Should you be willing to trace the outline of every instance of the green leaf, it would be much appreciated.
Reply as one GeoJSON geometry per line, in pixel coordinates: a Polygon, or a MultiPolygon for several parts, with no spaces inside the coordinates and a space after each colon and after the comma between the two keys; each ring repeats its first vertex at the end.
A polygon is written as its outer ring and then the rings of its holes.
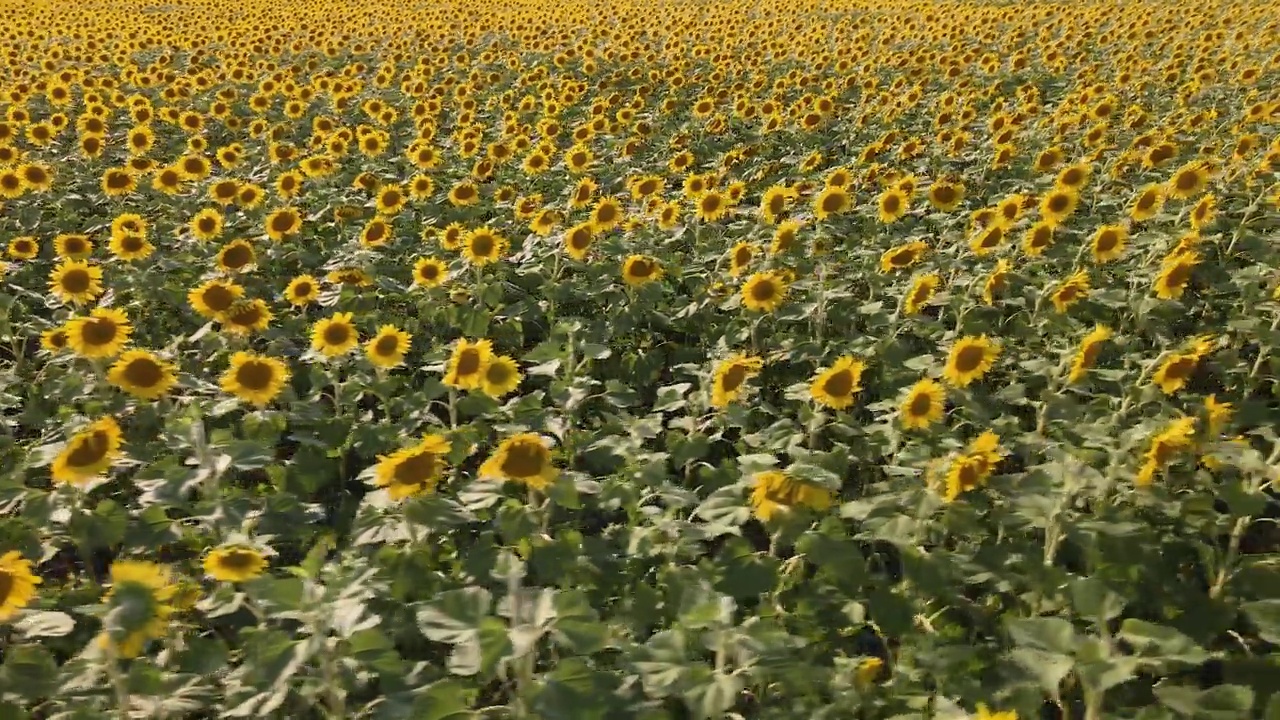
{"type": "Polygon", "coordinates": [[[1074,628],[1071,623],[1064,619],[1055,617],[1039,617],[1035,618],[1017,618],[1007,619],[1005,625],[1011,637],[1016,645],[1068,656],[1073,654],[1078,644],[1078,639],[1074,628]]]}
{"type": "Polygon", "coordinates": [[[61,637],[70,633],[75,628],[75,620],[68,614],[55,611],[36,611],[25,614],[14,626],[18,633],[27,638],[52,637],[61,637]]]}
{"type": "Polygon", "coordinates": [[[1049,693],[1057,693],[1063,679],[1071,670],[1075,662],[1073,658],[1069,656],[1028,647],[1024,648],[1014,648],[1010,653],[1010,657],[1025,670],[1036,678],[1042,689],[1049,693]]]}
{"type": "Polygon", "coordinates": [[[488,614],[491,604],[491,593],[477,586],[443,592],[434,601],[417,608],[416,617],[420,631],[429,639],[452,644],[466,643],[474,639],[479,631],[481,622],[488,614]]]}
{"type": "Polygon", "coordinates": [[[1252,708],[1254,696],[1251,689],[1236,685],[1220,685],[1204,690],[1183,686],[1160,684],[1153,689],[1158,701],[1181,715],[1198,720],[1238,720],[1245,717],[1252,708]]]}
{"type": "Polygon", "coordinates": [[[739,674],[712,673],[709,682],[700,683],[684,692],[685,700],[691,712],[696,716],[702,718],[722,718],[728,710],[734,706],[745,685],[744,679],[739,674]]]}
{"type": "Polygon", "coordinates": [[[0,685],[6,688],[8,692],[13,692],[28,698],[48,697],[53,692],[58,682],[58,667],[51,653],[42,646],[33,643],[6,647],[3,667],[0,665],[0,685]]]}
{"type": "Polygon", "coordinates": [[[1246,616],[1257,630],[1259,637],[1273,644],[1280,644],[1280,599],[1269,599],[1244,603],[1241,607],[1246,616]]]}
{"type": "Polygon", "coordinates": [[[1079,615],[1103,622],[1110,620],[1120,615],[1127,603],[1121,595],[1113,592],[1100,580],[1091,577],[1077,578],[1070,585],[1070,595],[1072,604],[1079,615]]]}
{"type": "Polygon", "coordinates": [[[471,692],[460,682],[446,679],[428,685],[414,701],[412,717],[418,720],[467,720],[477,715],[469,709],[471,692]]]}
{"type": "Polygon", "coordinates": [[[603,647],[607,636],[607,629],[600,621],[585,592],[575,589],[558,592],[554,599],[556,615],[553,625],[553,636],[556,640],[577,653],[584,655],[595,653],[603,647]]]}
{"type": "Polygon", "coordinates": [[[1118,636],[1135,647],[1139,654],[1153,659],[1194,664],[1202,663],[1209,658],[1209,654],[1200,647],[1189,637],[1173,628],[1136,619],[1130,618],[1122,623],[1118,636]]]}

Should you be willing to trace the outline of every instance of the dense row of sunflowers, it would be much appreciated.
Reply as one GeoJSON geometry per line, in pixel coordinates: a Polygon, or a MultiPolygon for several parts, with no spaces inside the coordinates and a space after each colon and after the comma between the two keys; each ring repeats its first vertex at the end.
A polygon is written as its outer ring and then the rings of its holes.
{"type": "Polygon", "coordinates": [[[0,705],[58,718],[85,704],[131,716],[574,717],[1037,717],[1239,717],[1280,708],[1236,663],[1280,673],[1275,532],[1276,384],[1280,330],[1280,17],[1262,1],[1092,3],[878,2],[484,4],[123,2],[97,8],[0,1],[0,249],[1,342],[0,705]],[[1212,660],[1237,670],[1197,686],[1175,671],[1212,660]]]}

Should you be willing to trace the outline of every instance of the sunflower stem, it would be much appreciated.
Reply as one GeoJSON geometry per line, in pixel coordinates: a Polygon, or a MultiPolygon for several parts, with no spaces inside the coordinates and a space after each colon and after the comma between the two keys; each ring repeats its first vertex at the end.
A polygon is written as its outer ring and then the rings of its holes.
{"type": "Polygon", "coordinates": [[[105,670],[112,687],[116,709],[121,720],[128,720],[130,716],[130,708],[131,702],[127,678],[121,671],[119,664],[119,658],[117,646],[113,639],[103,644],[106,657],[105,670]]]}

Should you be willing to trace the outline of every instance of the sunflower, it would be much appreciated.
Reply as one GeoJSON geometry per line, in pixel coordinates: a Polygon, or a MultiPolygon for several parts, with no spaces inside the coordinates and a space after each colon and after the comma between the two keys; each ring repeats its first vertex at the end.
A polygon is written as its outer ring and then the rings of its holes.
{"type": "Polygon", "coordinates": [[[443,285],[447,279],[447,265],[442,261],[432,257],[425,257],[417,260],[414,265],[412,274],[413,278],[413,285],[424,288],[434,288],[443,285]]]}
{"type": "Polygon", "coordinates": [[[375,209],[379,214],[391,216],[399,213],[408,202],[404,188],[398,184],[387,184],[380,188],[375,199],[375,209]]]}
{"type": "Polygon", "coordinates": [[[1202,231],[1213,222],[1217,214],[1217,202],[1215,196],[1211,194],[1205,194],[1192,209],[1189,216],[1191,226],[1197,231],[1202,231]]]}
{"type": "Polygon", "coordinates": [[[780,306],[786,297],[788,290],[787,284],[781,274],[771,271],[763,271],[752,274],[744,284],[741,291],[743,305],[751,310],[766,312],[772,312],[780,306]]]}
{"type": "Polygon", "coordinates": [[[642,255],[630,255],[623,261],[622,276],[625,283],[630,286],[636,287],[662,278],[664,272],[662,266],[657,259],[642,255]]]}
{"type": "Polygon", "coordinates": [[[229,311],[244,294],[244,288],[237,284],[226,280],[215,279],[207,281],[189,292],[187,296],[189,305],[199,314],[205,318],[219,320],[229,311]]]}
{"type": "Polygon", "coordinates": [[[234,395],[241,400],[259,407],[265,406],[279,395],[290,376],[290,370],[285,362],[277,358],[259,355],[244,351],[238,351],[231,357],[229,369],[220,377],[220,384],[223,390],[234,395]]]}
{"type": "Polygon", "coordinates": [[[457,207],[462,207],[476,204],[479,200],[479,191],[475,185],[470,181],[465,180],[458,183],[451,188],[448,194],[449,203],[457,207]]]}
{"type": "Polygon", "coordinates": [[[1044,196],[1040,203],[1040,212],[1042,219],[1042,223],[1052,228],[1061,225],[1075,210],[1079,202],[1079,195],[1071,188],[1055,187],[1044,196]]]}
{"type": "Polygon", "coordinates": [[[302,217],[294,207],[284,207],[270,213],[265,220],[265,230],[267,237],[274,241],[281,241],[300,232],[302,224],[302,217]]]}
{"type": "Polygon", "coordinates": [[[759,374],[764,362],[758,357],[735,354],[718,363],[713,374],[713,386],[710,405],[717,408],[722,408],[739,399],[744,393],[746,380],[759,374]]]}
{"type": "Polygon", "coordinates": [[[37,592],[35,586],[42,583],[42,578],[31,571],[34,565],[23,557],[19,551],[13,550],[0,555],[0,622],[6,622],[35,599],[37,592]]]}
{"type": "MultiPolygon", "coordinates": [[[[170,166],[158,171],[152,179],[152,187],[159,192],[170,195],[177,194],[182,188],[182,184],[184,179],[182,174],[178,168],[170,166]]],[[[103,182],[105,187],[108,178],[104,176],[103,182]]]]}
{"type": "Polygon", "coordinates": [[[1135,484],[1140,487],[1149,487],[1154,481],[1156,474],[1162,471],[1177,458],[1179,453],[1191,447],[1194,435],[1196,418],[1189,416],[1176,419],[1168,424],[1163,430],[1152,437],[1151,443],[1145,455],[1144,463],[1135,479],[1135,484]]]}
{"type": "Polygon", "coordinates": [[[256,332],[264,331],[269,325],[274,316],[266,302],[259,298],[249,300],[242,300],[236,303],[221,316],[220,320],[223,324],[222,331],[236,335],[246,335],[256,332]]]}
{"type": "Polygon", "coordinates": [[[744,241],[736,244],[730,251],[730,267],[729,271],[732,276],[736,277],[742,273],[751,262],[756,255],[757,249],[755,245],[749,242],[744,241]]]}
{"type": "Polygon", "coordinates": [[[909,208],[909,199],[906,194],[894,186],[882,192],[877,201],[877,207],[878,217],[881,223],[888,224],[896,221],[905,215],[909,208]]]}
{"type": "Polygon", "coordinates": [[[1164,261],[1162,267],[1153,284],[1155,294],[1161,299],[1180,299],[1191,278],[1192,271],[1201,261],[1200,255],[1193,251],[1188,250],[1173,255],[1164,261]]]}
{"type": "Polygon", "coordinates": [[[517,364],[513,358],[503,355],[498,355],[491,357],[482,375],[480,388],[486,394],[494,398],[500,398],[514,391],[520,384],[522,377],[517,364]]]}
{"type": "Polygon", "coordinates": [[[122,233],[113,233],[108,244],[108,249],[113,255],[121,260],[130,262],[147,258],[154,252],[155,248],[146,238],[144,234],[122,233]]]}
{"type": "Polygon", "coordinates": [[[832,491],[822,486],[791,477],[784,471],[773,470],[755,474],[751,479],[752,488],[749,499],[753,514],[763,522],[768,522],[776,516],[782,516],[797,508],[806,508],[817,511],[827,510],[834,503],[834,495],[832,491]]]}
{"type": "Polygon", "coordinates": [[[1230,421],[1233,413],[1232,403],[1224,403],[1217,401],[1216,394],[1212,394],[1204,400],[1205,415],[1209,434],[1213,436],[1221,435],[1230,421]]]}
{"type": "Polygon", "coordinates": [[[1001,351],[1000,345],[985,335],[978,336],[964,336],[957,340],[951,347],[944,373],[944,379],[953,386],[962,388],[983,377],[993,366],[1001,351]]]}
{"type": "Polygon", "coordinates": [[[838,186],[827,186],[816,197],[813,204],[814,213],[818,219],[823,220],[831,216],[843,213],[849,210],[852,205],[852,201],[849,193],[845,188],[838,186]]]}
{"type": "Polygon", "coordinates": [[[558,471],[552,463],[551,454],[542,437],[534,433],[520,433],[503,440],[491,456],[481,466],[478,474],[482,477],[498,478],[519,483],[535,490],[543,490],[558,478],[558,471]]]}
{"type": "Polygon", "coordinates": [[[462,247],[463,241],[467,233],[464,225],[459,222],[454,222],[446,226],[439,234],[440,242],[443,249],[451,251],[457,251],[462,247]]]}
{"type": "Polygon", "coordinates": [[[919,313],[932,297],[941,282],[941,278],[936,274],[931,273],[921,276],[916,279],[904,298],[903,310],[905,314],[910,315],[919,313]]]}
{"type": "Polygon", "coordinates": [[[172,602],[178,588],[169,570],[163,566],[151,562],[118,560],[111,565],[110,574],[111,587],[103,598],[107,611],[106,628],[99,639],[99,644],[110,649],[120,658],[128,659],[140,656],[149,640],[165,637],[169,620],[174,610],[172,602]]]}
{"type": "Polygon", "coordinates": [[[365,353],[370,362],[381,368],[392,368],[403,364],[405,355],[409,351],[412,335],[392,325],[388,324],[380,327],[377,333],[365,344],[365,353]]]}
{"type": "Polygon", "coordinates": [[[333,358],[347,353],[359,343],[359,334],[353,323],[353,313],[347,312],[339,312],[328,318],[321,319],[314,324],[311,334],[311,348],[328,358],[333,358]]]}
{"type": "Polygon", "coordinates": [[[728,197],[716,190],[711,190],[699,196],[695,202],[696,210],[695,214],[698,219],[708,222],[712,222],[718,220],[726,215],[730,206],[728,197]]]}
{"type": "Polygon", "coordinates": [[[34,237],[26,236],[21,236],[11,239],[7,246],[7,252],[10,257],[17,260],[29,260],[35,258],[39,252],[39,246],[34,237]]]}
{"type": "Polygon", "coordinates": [[[932,184],[927,193],[930,204],[940,212],[950,212],[956,209],[963,201],[965,194],[965,189],[962,184],[948,181],[939,181],[932,184]]]}
{"type": "Polygon", "coordinates": [[[508,242],[487,226],[470,231],[463,240],[463,255],[472,264],[480,267],[500,260],[508,248],[508,242]]]}
{"type": "Polygon", "coordinates": [[[295,306],[304,306],[316,302],[320,293],[320,283],[313,275],[305,274],[293,278],[285,289],[284,294],[286,301],[295,306]]]}
{"type": "Polygon", "coordinates": [[[1103,348],[1103,344],[1113,336],[1113,332],[1108,326],[1098,325],[1083,338],[1073,360],[1068,379],[1068,383],[1075,383],[1084,378],[1089,369],[1093,367],[1103,348]]]}
{"type": "Polygon", "coordinates": [[[834,409],[844,409],[853,404],[854,397],[861,388],[861,378],[866,366],[862,360],[847,355],[839,358],[829,367],[819,372],[812,381],[810,387],[810,395],[815,402],[834,409]]]}
{"type": "Polygon", "coordinates": [[[368,248],[374,248],[384,246],[391,238],[391,227],[383,218],[375,218],[366,223],[362,229],[359,240],[361,245],[368,248]]]}
{"type": "Polygon", "coordinates": [[[1193,339],[1189,352],[1173,353],[1158,367],[1152,378],[1152,382],[1160,388],[1166,395],[1171,395],[1183,388],[1199,365],[1204,355],[1208,353],[1212,346],[1210,342],[1202,338],[1193,339]]]}
{"type": "Polygon", "coordinates": [[[174,366],[148,351],[135,349],[124,352],[109,369],[107,376],[110,383],[134,396],[146,400],[153,400],[166,394],[177,382],[174,366]]]}
{"type": "Polygon", "coordinates": [[[206,576],[213,580],[221,582],[244,582],[260,576],[267,567],[267,560],[263,553],[253,547],[237,544],[219,546],[211,550],[203,562],[206,576]]]}
{"type": "Polygon", "coordinates": [[[68,343],[73,351],[79,356],[91,359],[108,358],[119,354],[133,330],[124,311],[114,308],[99,308],[93,309],[89,316],[70,319],[66,326],[68,343]]]}
{"type": "Polygon", "coordinates": [[[1118,259],[1123,256],[1128,238],[1128,230],[1122,225],[1103,225],[1096,230],[1091,241],[1091,251],[1095,263],[1101,264],[1118,259]]]}
{"type": "Polygon", "coordinates": [[[11,168],[0,168],[0,198],[7,199],[15,199],[21,197],[26,191],[26,187],[21,175],[15,170],[11,168]]]}
{"type": "Polygon", "coordinates": [[[899,420],[905,429],[925,429],[930,425],[942,420],[945,412],[946,392],[944,386],[930,378],[924,378],[915,383],[908,391],[899,408],[899,420]]]}
{"type": "Polygon", "coordinates": [[[612,197],[605,197],[598,200],[591,213],[590,222],[595,233],[604,233],[618,226],[623,221],[623,212],[620,203],[612,197]]]}
{"type": "Polygon", "coordinates": [[[1054,226],[1043,221],[1034,225],[1027,230],[1023,238],[1022,246],[1027,255],[1034,257],[1042,255],[1045,250],[1053,244],[1054,226]]]}
{"type": "Polygon", "coordinates": [[[482,388],[487,368],[493,357],[491,341],[483,339],[474,342],[463,338],[454,346],[443,381],[445,385],[459,389],[473,390],[482,388]]]}
{"type": "Polygon", "coordinates": [[[56,327],[41,332],[40,343],[42,348],[46,351],[53,353],[59,352],[67,347],[69,343],[69,338],[65,327],[56,327]]]}
{"type": "Polygon", "coordinates": [[[1091,291],[1090,281],[1087,272],[1080,270],[1056,286],[1052,293],[1051,298],[1055,308],[1060,313],[1065,312],[1074,304],[1088,295],[1091,291]]]}
{"type": "Polygon", "coordinates": [[[574,259],[580,261],[585,260],[593,244],[594,233],[590,222],[582,222],[565,231],[562,241],[566,252],[574,259]]]}
{"type": "Polygon", "coordinates": [[[289,199],[296,197],[301,191],[302,185],[305,178],[303,174],[297,171],[287,171],[279,176],[275,183],[275,187],[280,198],[289,199]]]}
{"type": "Polygon", "coordinates": [[[44,165],[29,163],[17,166],[17,172],[22,178],[24,185],[29,191],[38,192],[48,191],[52,187],[54,177],[53,172],[50,168],[44,165]]]}
{"type": "Polygon", "coordinates": [[[1082,189],[1089,179],[1092,173],[1092,167],[1086,163],[1082,163],[1065,167],[1056,175],[1055,184],[1058,188],[1067,189],[1077,193],[1082,189]]]}
{"type": "Polygon", "coordinates": [[[977,257],[983,257],[997,251],[1003,242],[1005,233],[1004,228],[1001,224],[993,224],[976,233],[969,242],[970,249],[977,257]]]}
{"type": "Polygon", "coordinates": [[[49,292],[62,301],[77,304],[92,302],[105,291],[101,283],[103,273],[100,268],[78,260],[68,259],[58,264],[49,274],[49,292]]]}
{"type": "Polygon", "coordinates": [[[108,416],[99,419],[73,435],[62,451],[54,459],[51,469],[51,477],[54,482],[82,485],[106,472],[121,453],[122,437],[120,428],[114,419],[108,416]]]}
{"type": "Polygon", "coordinates": [[[798,197],[798,193],[792,188],[779,184],[772,186],[766,190],[762,198],[759,212],[762,219],[768,224],[777,224],[781,217],[798,197]]]}
{"type": "Polygon", "coordinates": [[[224,218],[216,209],[208,208],[197,213],[190,221],[188,226],[191,233],[196,239],[203,241],[215,239],[222,235],[224,226],[224,218]]]}
{"type": "Polygon", "coordinates": [[[54,249],[56,257],[64,259],[83,260],[87,259],[93,250],[93,243],[87,235],[63,233],[54,237],[54,249]]]}
{"type": "Polygon", "coordinates": [[[1167,183],[1167,192],[1169,196],[1178,199],[1188,199],[1202,193],[1208,185],[1210,171],[1202,160],[1192,160],[1177,169],[1167,183]]]}
{"type": "Polygon", "coordinates": [[[1165,193],[1162,185],[1150,184],[1139,190],[1130,207],[1129,217],[1136,222],[1146,221],[1156,216],[1162,211],[1165,201],[1165,193]]]}
{"type": "Polygon", "coordinates": [[[434,492],[447,467],[447,456],[451,449],[450,442],[443,436],[436,434],[427,434],[414,446],[401,449],[389,455],[380,455],[374,470],[374,485],[386,489],[392,501],[434,492]]]}

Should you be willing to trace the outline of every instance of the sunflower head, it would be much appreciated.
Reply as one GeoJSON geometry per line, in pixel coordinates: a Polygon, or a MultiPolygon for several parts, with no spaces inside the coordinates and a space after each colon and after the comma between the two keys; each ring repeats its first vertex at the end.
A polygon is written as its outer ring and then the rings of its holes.
{"type": "Polygon", "coordinates": [[[521,433],[503,440],[495,452],[481,465],[480,476],[502,479],[524,485],[535,490],[543,490],[558,478],[558,471],[553,465],[550,451],[541,436],[535,433],[521,433]]]}

